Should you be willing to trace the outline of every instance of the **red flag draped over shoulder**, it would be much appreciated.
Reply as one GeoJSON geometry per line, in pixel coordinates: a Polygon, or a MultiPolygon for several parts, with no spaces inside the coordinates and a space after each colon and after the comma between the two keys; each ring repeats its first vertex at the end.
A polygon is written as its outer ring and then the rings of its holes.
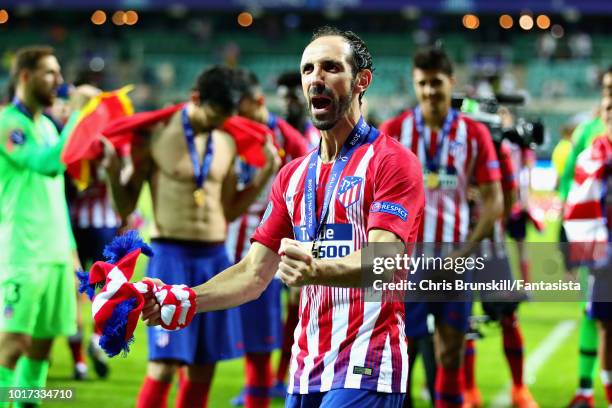
{"type": "MultiPolygon", "coordinates": [[[[225,121],[221,127],[225,131],[233,137],[236,143],[238,155],[242,157],[244,161],[256,167],[264,167],[266,160],[263,148],[267,139],[272,135],[271,130],[266,126],[254,121],[238,116],[232,116],[225,121]]],[[[102,133],[116,148],[130,142],[134,133],[139,130],[147,128],[161,122],[166,121],[175,113],[184,107],[186,103],[182,103],[158,110],[138,113],[128,117],[124,117],[114,121],[104,128],[102,133]]]]}
{"type": "Polygon", "coordinates": [[[104,92],[91,99],[81,111],[76,123],[62,152],[61,157],[62,162],[67,165],[67,172],[75,181],[78,187],[85,188],[89,180],[89,161],[98,157],[102,154],[102,148],[99,139],[103,129],[113,120],[131,115],[133,111],[133,106],[127,95],[134,87],[129,85],[118,90],[110,92],[104,92]]]}
{"type": "Polygon", "coordinates": [[[238,154],[246,163],[254,166],[260,168],[266,164],[266,159],[263,147],[270,136],[272,138],[272,132],[267,126],[243,117],[237,116],[232,116],[225,121],[222,127],[224,131],[230,134],[235,140],[238,154]]]}
{"type": "MultiPolygon", "coordinates": [[[[90,168],[89,161],[101,156],[103,151],[99,138],[103,136],[109,140],[121,155],[129,154],[134,132],[167,120],[176,112],[184,107],[185,102],[161,109],[133,114],[133,106],[127,94],[134,88],[129,85],[118,90],[111,92],[104,92],[91,99],[80,113],[76,123],[62,152],[61,159],[67,167],[68,174],[73,178],[79,188],[84,189],[88,185],[90,168]]],[[[267,139],[272,135],[271,130],[259,123],[239,116],[232,116],[223,123],[222,129],[227,132],[235,139],[238,155],[242,157],[244,161],[256,167],[264,167],[266,160],[263,148],[267,139]]]]}

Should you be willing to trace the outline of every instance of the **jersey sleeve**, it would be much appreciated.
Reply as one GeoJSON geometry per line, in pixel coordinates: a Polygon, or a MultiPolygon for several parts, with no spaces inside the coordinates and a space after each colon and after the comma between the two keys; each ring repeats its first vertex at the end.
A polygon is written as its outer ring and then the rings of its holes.
{"type": "Polygon", "coordinates": [[[472,129],[474,136],[473,142],[476,143],[477,153],[475,159],[474,176],[477,184],[483,184],[502,180],[501,179],[500,164],[496,154],[492,138],[487,128],[483,125],[476,122],[472,122],[472,129]]]}
{"type": "Polygon", "coordinates": [[[373,229],[381,229],[394,233],[405,243],[414,242],[423,216],[424,200],[423,179],[421,167],[415,155],[402,147],[398,146],[392,154],[385,155],[376,161],[373,194],[373,200],[370,206],[368,220],[368,232],[373,229]]]}
{"type": "Polygon", "coordinates": [[[512,161],[511,156],[510,148],[506,145],[502,143],[500,148],[499,157],[500,168],[501,176],[501,183],[503,191],[512,191],[517,189],[518,185],[515,179],[514,174],[514,166],[512,161]]]}
{"type": "Polygon", "coordinates": [[[251,243],[257,241],[276,253],[280,247],[280,243],[283,238],[293,238],[293,234],[292,223],[288,212],[283,193],[286,189],[286,183],[285,170],[289,167],[287,166],[280,171],[273,184],[269,199],[269,203],[259,224],[251,238],[251,243]]]}
{"type": "MultiPolygon", "coordinates": [[[[10,118],[0,121],[0,154],[17,167],[30,170],[48,176],[56,176],[64,171],[65,167],[60,158],[62,150],[76,122],[78,114],[74,113],[71,117],[61,134],[59,140],[54,144],[50,146],[41,145],[25,130],[23,125],[10,118]]],[[[54,126],[50,124],[47,126],[54,126]]]]}

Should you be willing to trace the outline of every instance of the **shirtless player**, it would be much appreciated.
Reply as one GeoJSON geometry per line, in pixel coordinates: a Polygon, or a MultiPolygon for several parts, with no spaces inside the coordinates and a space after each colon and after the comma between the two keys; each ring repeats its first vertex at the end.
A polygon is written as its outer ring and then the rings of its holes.
{"type": "MultiPolygon", "coordinates": [[[[153,202],[154,222],[152,245],[155,255],[148,265],[147,276],[161,279],[167,282],[195,285],[211,278],[218,272],[230,266],[224,243],[226,236],[226,224],[244,213],[263,188],[270,177],[278,170],[279,160],[271,143],[265,146],[266,163],[246,189],[238,192],[233,164],[237,154],[234,139],[228,134],[217,129],[229,116],[235,113],[240,95],[236,88],[235,73],[229,68],[215,67],[203,72],[197,79],[195,99],[173,115],[165,126],[154,129],[148,138],[137,138],[132,149],[135,172],[126,186],[120,184],[118,160],[109,167],[109,182],[116,206],[121,216],[126,216],[134,210],[144,181],[149,182],[153,202]]],[[[158,328],[149,328],[149,362],[146,377],[138,398],[137,407],[166,407],[166,401],[173,375],[179,365],[187,365],[186,376],[180,383],[176,401],[176,407],[205,406],[216,362],[241,356],[243,349],[240,316],[237,309],[203,314],[195,318],[187,330],[171,332],[158,328]]]]}

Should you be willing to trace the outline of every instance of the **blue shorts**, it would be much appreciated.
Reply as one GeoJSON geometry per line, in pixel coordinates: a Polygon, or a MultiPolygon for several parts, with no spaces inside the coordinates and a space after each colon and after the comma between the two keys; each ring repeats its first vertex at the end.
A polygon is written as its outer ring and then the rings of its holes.
{"type": "Polygon", "coordinates": [[[285,401],[285,408],[356,408],[360,407],[377,408],[401,408],[403,405],[405,394],[401,393],[384,393],[367,390],[353,389],[335,389],[327,392],[304,394],[288,394],[285,401]]]}
{"type": "Polygon", "coordinates": [[[93,228],[95,227],[83,228],[75,227],[73,231],[80,260],[85,269],[89,263],[93,263],[97,261],[103,260],[103,251],[105,246],[112,241],[117,232],[117,228],[93,228]]]}
{"type": "Polygon", "coordinates": [[[471,314],[472,302],[459,301],[455,302],[405,302],[406,325],[405,330],[407,337],[419,337],[428,334],[427,327],[427,318],[429,314],[433,315],[437,323],[445,323],[463,333],[467,332],[469,325],[469,318],[471,314]]]}
{"type": "Polygon", "coordinates": [[[586,308],[587,316],[592,319],[601,320],[605,321],[608,320],[612,320],[612,302],[588,302],[586,308]]]}
{"type": "Polygon", "coordinates": [[[612,295],[612,276],[610,276],[610,271],[608,266],[606,270],[591,271],[591,275],[589,275],[589,301],[586,308],[588,316],[593,319],[602,320],[612,320],[612,302],[610,302],[612,295]]]}
{"type": "MultiPolygon", "coordinates": [[[[176,331],[166,331],[159,326],[148,328],[149,361],[168,359],[180,361],[190,365],[195,364],[213,363],[217,361],[230,359],[242,356],[244,352],[240,315],[238,308],[228,310],[197,314],[189,326],[184,329],[176,331]]],[[[167,284],[186,284],[191,287],[204,283],[223,270],[231,266],[223,244],[206,244],[168,240],[153,240],[151,245],[155,255],[150,259],[147,271],[147,276],[160,279],[167,284]]]]}
{"type": "Polygon", "coordinates": [[[265,353],[270,352],[281,347],[283,337],[282,332],[281,300],[280,298],[282,283],[277,279],[272,279],[269,285],[259,298],[248,303],[244,304],[239,307],[242,321],[242,328],[244,339],[245,351],[255,353],[265,353]]]}

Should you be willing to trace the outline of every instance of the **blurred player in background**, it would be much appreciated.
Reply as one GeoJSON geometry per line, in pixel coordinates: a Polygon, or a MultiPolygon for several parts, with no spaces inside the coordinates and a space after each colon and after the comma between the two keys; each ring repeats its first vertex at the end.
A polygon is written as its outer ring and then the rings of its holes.
{"type": "MultiPolygon", "coordinates": [[[[286,71],[280,75],[277,81],[277,93],[281,98],[283,106],[283,114],[286,121],[302,133],[306,140],[310,149],[317,147],[320,140],[320,132],[312,123],[309,116],[308,105],[302,89],[301,76],[300,71],[286,71]]],[[[283,342],[281,350],[281,354],[276,372],[275,384],[273,388],[274,394],[283,389],[283,396],[286,392],[286,382],[291,356],[291,347],[293,343],[293,333],[299,318],[299,310],[300,288],[287,287],[287,302],[286,315],[283,334],[283,342]]]]}
{"type": "Polygon", "coordinates": [[[308,111],[307,102],[303,94],[301,82],[301,76],[299,72],[289,71],[280,75],[277,81],[277,92],[281,99],[283,106],[283,115],[288,123],[302,133],[306,139],[310,149],[318,146],[320,138],[319,130],[314,126],[308,116],[308,111]]]}
{"type": "MultiPolygon", "coordinates": [[[[595,372],[595,366],[597,361],[598,339],[596,323],[594,319],[590,318],[586,310],[581,321],[579,332],[579,340],[578,387],[574,396],[568,407],[577,408],[594,407],[593,388],[595,372]]],[[[572,134],[573,147],[566,161],[559,183],[559,198],[565,203],[574,178],[577,157],[592,144],[593,140],[605,132],[606,128],[601,116],[601,104],[597,109],[598,114],[592,119],[579,125],[572,134]]],[[[612,65],[602,74],[602,97],[612,97],[612,65]]],[[[562,225],[560,242],[567,242],[565,231],[562,225]]],[[[586,270],[581,271],[586,274],[586,270]]]]}
{"type": "MultiPolygon", "coordinates": [[[[527,146],[523,146],[513,143],[508,143],[515,173],[514,178],[517,183],[517,193],[515,205],[510,215],[507,219],[506,230],[509,236],[516,241],[519,259],[519,266],[522,279],[526,281],[530,281],[530,263],[529,256],[524,244],[527,232],[527,224],[535,221],[529,210],[529,197],[531,186],[531,170],[535,164],[535,151],[531,148],[527,146]]],[[[506,128],[514,126],[514,119],[511,113],[506,109],[502,107],[499,111],[502,121],[502,126],[506,128]]]]}
{"type": "MultiPolygon", "coordinates": [[[[67,187],[67,193],[71,222],[80,260],[82,266],[87,269],[98,260],[104,259],[103,254],[104,246],[112,240],[121,225],[121,220],[113,207],[110,193],[105,182],[106,176],[102,158],[88,161],[90,179],[86,188],[79,188],[71,181],[67,187]]],[[[87,378],[87,366],[85,362],[83,350],[83,324],[80,311],[83,295],[77,294],[77,333],[67,338],[74,364],[74,377],[77,381],[87,378]]],[[[93,363],[96,374],[101,378],[107,378],[109,370],[106,357],[99,344],[99,335],[94,332],[87,346],[87,351],[93,363]]],[[[82,70],[76,76],[73,85],[77,86],[88,84],[101,88],[101,81],[99,74],[88,70],[82,70]]]]}
{"type": "MultiPolygon", "coordinates": [[[[610,245],[612,232],[612,96],[604,96],[600,106],[601,118],[606,129],[604,133],[593,140],[592,144],[583,151],[576,160],[575,178],[568,193],[564,214],[564,225],[574,260],[576,246],[581,247],[585,255],[584,260],[588,260],[591,274],[589,278],[589,301],[586,308],[588,317],[597,321],[599,328],[599,336],[601,367],[601,378],[608,406],[612,406],[612,306],[608,301],[610,293],[610,262],[611,258],[610,245]],[[592,244],[591,248],[584,244],[592,244]]],[[[573,407],[588,407],[595,406],[591,386],[590,393],[581,388],[571,403],[573,407]]]]}
{"type": "MultiPolygon", "coordinates": [[[[245,387],[240,396],[233,402],[237,405],[243,404],[248,408],[269,406],[271,397],[272,375],[270,364],[271,352],[280,347],[282,342],[281,299],[281,281],[275,278],[258,299],[240,306],[243,336],[246,354],[245,387]]],[[[282,162],[281,166],[307,153],[308,147],[303,136],[283,119],[273,114],[267,109],[263,92],[256,75],[244,68],[237,72],[239,85],[243,91],[238,110],[239,115],[263,124],[273,131],[273,143],[282,162]]],[[[257,199],[249,208],[247,212],[229,225],[226,245],[231,259],[236,263],[247,254],[250,246],[250,238],[258,225],[267,207],[272,181],[270,180],[257,199]]],[[[248,187],[258,170],[240,159],[236,159],[236,168],[240,190],[248,187]]],[[[287,388],[283,387],[281,397],[285,396],[287,388]]]]}
{"type": "MultiPolygon", "coordinates": [[[[278,167],[278,158],[270,142],[265,147],[266,163],[244,190],[238,192],[233,163],[237,157],[235,141],[229,134],[217,129],[228,117],[236,112],[240,96],[235,73],[231,68],[214,67],[205,71],[197,78],[195,98],[174,114],[164,126],[159,126],[146,136],[142,134],[132,147],[134,173],[126,185],[120,182],[120,163],[118,157],[113,156],[108,171],[110,187],[116,207],[121,217],[127,217],[135,208],[143,184],[148,181],[151,191],[154,213],[153,250],[156,256],[149,261],[147,276],[168,281],[193,285],[211,278],[218,272],[231,265],[225,249],[226,223],[242,215],[258,196],[278,167]]],[[[169,332],[157,327],[149,328],[149,361],[146,378],[138,396],[137,407],[164,407],[175,370],[181,365],[187,365],[185,378],[181,379],[176,402],[177,407],[206,406],[209,391],[216,362],[237,357],[243,354],[242,335],[239,310],[233,309],[198,316],[186,330],[169,332]]]]}
{"type": "MultiPolygon", "coordinates": [[[[0,387],[44,387],[46,383],[49,354],[54,336],[74,334],[76,330],[75,283],[74,271],[80,267],[70,226],[64,188],[64,166],[60,160],[61,151],[76,121],[78,110],[98,91],[92,87],[79,87],[72,92],[70,103],[73,114],[60,136],[54,124],[42,111],[53,104],[58,87],[63,81],[58,61],[52,48],[44,46],[33,46],[20,49],[15,56],[11,72],[15,90],[14,100],[0,114],[0,248],[0,387]]],[[[22,406],[22,402],[15,402],[16,406],[22,406]]]]}
{"type": "MultiPolygon", "coordinates": [[[[69,196],[69,205],[74,234],[81,264],[87,269],[96,261],[103,259],[103,249],[115,236],[121,224],[121,220],[113,207],[111,197],[105,182],[106,175],[100,159],[89,161],[90,183],[87,188],[81,191],[75,188],[69,196]]],[[[69,344],[75,365],[74,373],[76,379],[84,379],[87,372],[82,350],[83,337],[82,324],[79,324],[77,334],[69,338],[69,344]]],[[[96,374],[101,378],[106,378],[108,374],[108,367],[105,354],[99,346],[99,335],[93,333],[87,348],[88,353],[92,359],[96,374]]]]}
{"type": "MultiPolygon", "coordinates": [[[[413,58],[412,78],[419,105],[381,124],[381,131],[393,136],[418,156],[422,166],[425,185],[425,213],[418,242],[431,243],[441,242],[461,244],[461,248],[452,256],[468,256],[476,247],[478,242],[489,235],[495,222],[501,215],[503,207],[499,165],[490,134],[485,126],[466,117],[451,108],[451,92],[455,82],[451,61],[443,51],[437,48],[427,48],[417,52],[413,58]],[[473,178],[477,184],[482,201],[482,215],[469,235],[469,209],[466,194],[468,184],[473,178]]],[[[406,305],[406,333],[410,337],[412,328],[422,327],[429,313],[434,314],[436,327],[434,337],[438,368],[436,378],[436,407],[462,407],[465,388],[462,367],[464,338],[471,310],[471,302],[447,302],[429,303],[408,301],[406,305]]]]}
{"type": "MultiPolygon", "coordinates": [[[[497,293],[481,293],[480,296],[483,310],[490,320],[501,323],[504,354],[510,370],[512,380],[511,399],[513,406],[520,408],[538,408],[537,404],[531,395],[524,381],[524,349],[523,338],[517,314],[519,299],[505,298],[495,299],[503,294],[497,293]]],[[[505,242],[504,225],[510,215],[516,199],[517,184],[508,140],[496,140],[494,146],[500,163],[501,183],[503,194],[503,214],[496,222],[490,238],[485,240],[481,244],[479,254],[485,257],[485,268],[477,273],[476,279],[481,281],[504,280],[514,280],[505,242]]],[[[467,338],[464,360],[464,371],[466,388],[463,408],[477,408],[482,407],[482,398],[476,380],[476,342],[477,332],[467,338]]],[[[480,199],[477,188],[470,187],[470,202],[474,204],[471,210],[472,226],[476,223],[481,214],[480,199]]]]}

